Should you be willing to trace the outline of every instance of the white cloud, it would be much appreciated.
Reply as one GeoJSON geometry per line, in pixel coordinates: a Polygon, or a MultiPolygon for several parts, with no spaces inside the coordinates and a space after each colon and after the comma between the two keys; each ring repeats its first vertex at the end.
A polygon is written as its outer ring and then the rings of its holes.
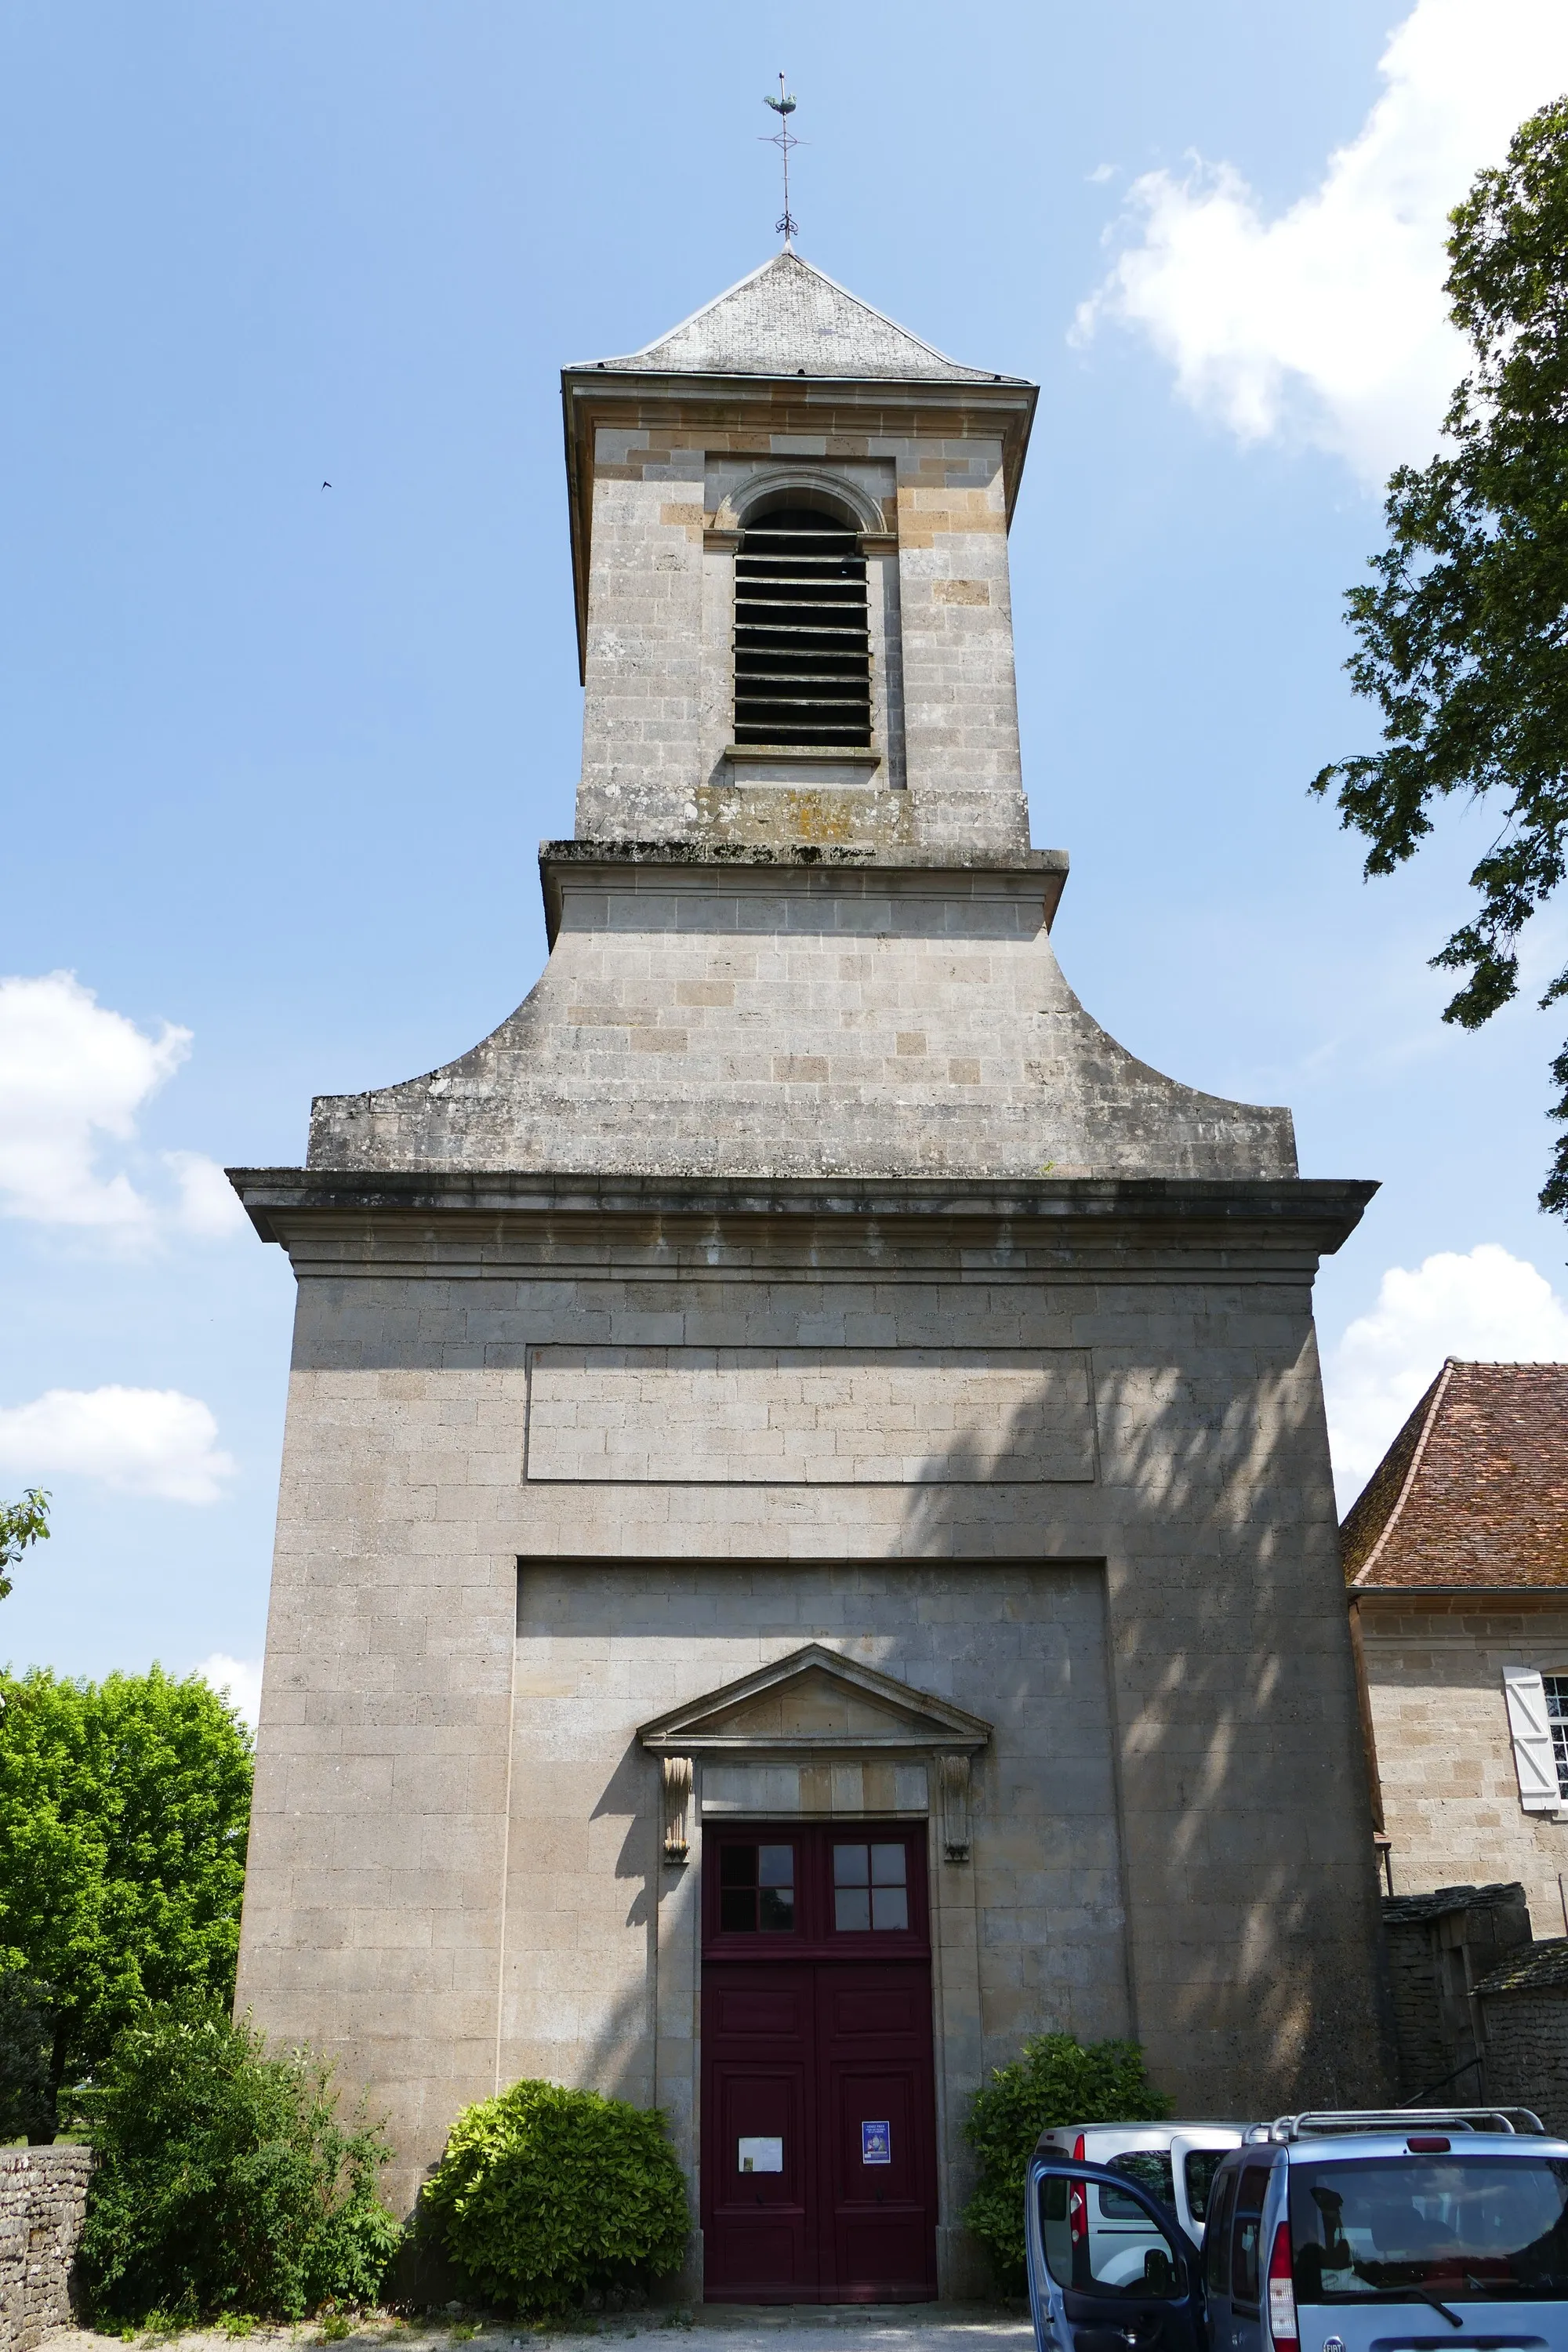
{"type": "Polygon", "coordinates": [[[1342,1507],[1353,1499],[1448,1355],[1469,1360],[1568,1360],[1568,1309],[1537,1268],[1494,1244],[1482,1244],[1467,1255],[1449,1252],[1433,1254],[1415,1271],[1394,1266],[1384,1275],[1374,1309],[1352,1322],[1324,1364],[1324,1378],[1335,1474],[1342,1507]]]}
{"type": "Polygon", "coordinates": [[[96,1478],[122,1494],[201,1505],[215,1502],[237,1465],[216,1444],[217,1425],[205,1403],[179,1392],[110,1385],[89,1391],[52,1390],[26,1404],[0,1411],[0,1470],[30,1486],[71,1474],[96,1478]]]}
{"type": "Polygon", "coordinates": [[[216,1690],[226,1696],[242,1718],[254,1730],[258,1719],[262,1671],[262,1662],[240,1660],[222,1653],[215,1653],[193,1670],[195,1674],[216,1690]]]}
{"type": "Polygon", "coordinates": [[[110,1173],[101,1164],[108,1141],[133,1142],[138,1113],[185,1059],[192,1044],[191,1031],[164,1022],[158,1034],[143,1033],[127,1017],[102,1007],[70,971],[0,981],[0,1213],[59,1225],[96,1228],[122,1242],[145,1243],[172,1227],[199,1239],[226,1240],[248,1228],[244,1212],[217,1163],[200,1153],[177,1150],[161,1155],[177,1191],[174,1206],[156,1203],[137,1189],[124,1169],[110,1173]]]}
{"type": "Polygon", "coordinates": [[[1356,138],[1331,156],[1319,186],[1273,219],[1233,165],[1194,159],[1184,180],[1161,170],[1136,180],[1129,193],[1128,242],[1095,295],[1079,309],[1073,338],[1085,341],[1108,318],[1142,329],[1173,370],[1182,396],[1247,442],[1292,433],[1342,455],[1368,480],[1380,480],[1399,459],[1424,460],[1434,449],[1448,396],[1466,367],[1468,349],[1445,317],[1447,216],[1483,165],[1500,163],[1518,122],[1568,88],[1568,7],[1553,0],[1421,0],[1391,37],[1380,65],[1385,87],[1356,138]]]}
{"type": "Polygon", "coordinates": [[[179,1222],[184,1229],[200,1238],[222,1240],[250,1227],[245,1212],[221,1165],[204,1155],[188,1151],[173,1151],[163,1154],[164,1162],[174,1171],[180,1189],[179,1222]]]}
{"type": "Polygon", "coordinates": [[[165,1023],[157,1037],[145,1034],[125,1017],[102,1008],[71,972],[59,971],[39,978],[0,981],[0,1188],[5,1213],[57,1223],[144,1233],[152,1223],[152,1211],[122,1171],[106,1179],[96,1165],[101,1138],[132,1139],[138,1110],[182,1063],[191,1045],[191,1032],[165,1023]]]}

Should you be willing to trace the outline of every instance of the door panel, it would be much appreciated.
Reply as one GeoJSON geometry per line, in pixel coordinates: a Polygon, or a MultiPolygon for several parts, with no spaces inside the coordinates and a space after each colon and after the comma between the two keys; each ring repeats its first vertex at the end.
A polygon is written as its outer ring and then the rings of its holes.
{"type": "Polygon", "coordinates": [[[815,2036],[811,1967],[717,1965],[710,1969],[704,1986],[702,2177],[705,2237],[705,2292],[714,2299],[743,2301],[816,2300],[818,2290],[816,2232],[807,2200],[816,2168],[815,2036]],[[780,2144],[744,2149],[743,2141],[780,2144]]]}
{"type": "Polygon", "coordinates": [[[818,1969],[819,2068],[826,2135],[822,2272],[825,2286],[847,2300],[917,2300],[934,2295],[935,2166],[930,1974],[924,1963],[880,1971],[870,1962],[818,1969]]]}

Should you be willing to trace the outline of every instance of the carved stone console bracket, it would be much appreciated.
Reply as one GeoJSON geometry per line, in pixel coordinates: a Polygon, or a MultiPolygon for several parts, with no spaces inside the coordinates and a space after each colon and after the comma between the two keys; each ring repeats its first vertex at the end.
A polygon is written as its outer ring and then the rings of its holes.
{"type": "Polygon", "coordinates": [[[967,1752],[944,1753],[934,1759],[939,1784],[942,1835],[944,1860],[951,1864],[966,1864],[970,1858],[971,1831],[971,1755],[967,1752]]]}
{"type": "Polygon", "coordinates": [[[663,1847],[666,1862],[673,1865],[685,1865],[689,1856],[689,1823],[693,1788],[693,1762],[689,1756],[667,1754],[660,1758],[664,1826],[663,1847]]]}

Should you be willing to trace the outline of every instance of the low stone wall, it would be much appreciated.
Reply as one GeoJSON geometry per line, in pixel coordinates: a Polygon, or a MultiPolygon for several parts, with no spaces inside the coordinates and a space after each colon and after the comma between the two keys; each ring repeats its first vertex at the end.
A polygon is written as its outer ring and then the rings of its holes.
{"type": "Polygon", "coordinates": [[[67,2284],[84,2217],[87,2186],[92,2160],[90,2149],[77,2145],[0,2150],[0,2352],[30,2352],[49,2329],[72,2322],[67,2284]]]}
{"type": "Polygon", "coordinates": [[[1483,2001],[1487,2040],[1486,2073],[1489,2095],[1501,2102],[1525,2105],[1536,2112],[1551,2133],[1568,2131],[1568,1989],[1552,1988],[1489,1996],[1483,2001]]]}

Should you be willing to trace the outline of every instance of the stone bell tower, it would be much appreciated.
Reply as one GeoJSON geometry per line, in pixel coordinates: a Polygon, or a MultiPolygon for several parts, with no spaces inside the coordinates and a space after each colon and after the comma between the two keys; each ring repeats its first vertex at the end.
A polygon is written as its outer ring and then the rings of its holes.
{"type": "Polygon", "coordinates": [[[1026,382],[952,362],[786,252],[644,351],[563,375],[585,721],[574,836],[541,849],[551,959],[520,1010],[459,1061],[402,1086],[315,1103],[304,1169],[233,1171],[259,1234],[289,1249],[300,1284],[239,1991],[267,2032],[332,2051],[391,2119],[406,2203],[460,2105],[531,2074],[661,2105],[692,2182],[691,2284],[732,2299],[899,2300],[974,2283],[962,2126],[970,2094],[1035,2031],[1136,2034],[1180,2112],[1251,2114],[1379,2093],[1372,1846],[1310,1307],[1314,1267],[1354,1227],[1371,1187],[1298,1178],[1289,1113],[1202,1095],[1139,1064],[1078,1004],[1049,944],[1067,857],[1029,848],[1015,703],[1006,541],[1036,397],[1026,382]]]}

